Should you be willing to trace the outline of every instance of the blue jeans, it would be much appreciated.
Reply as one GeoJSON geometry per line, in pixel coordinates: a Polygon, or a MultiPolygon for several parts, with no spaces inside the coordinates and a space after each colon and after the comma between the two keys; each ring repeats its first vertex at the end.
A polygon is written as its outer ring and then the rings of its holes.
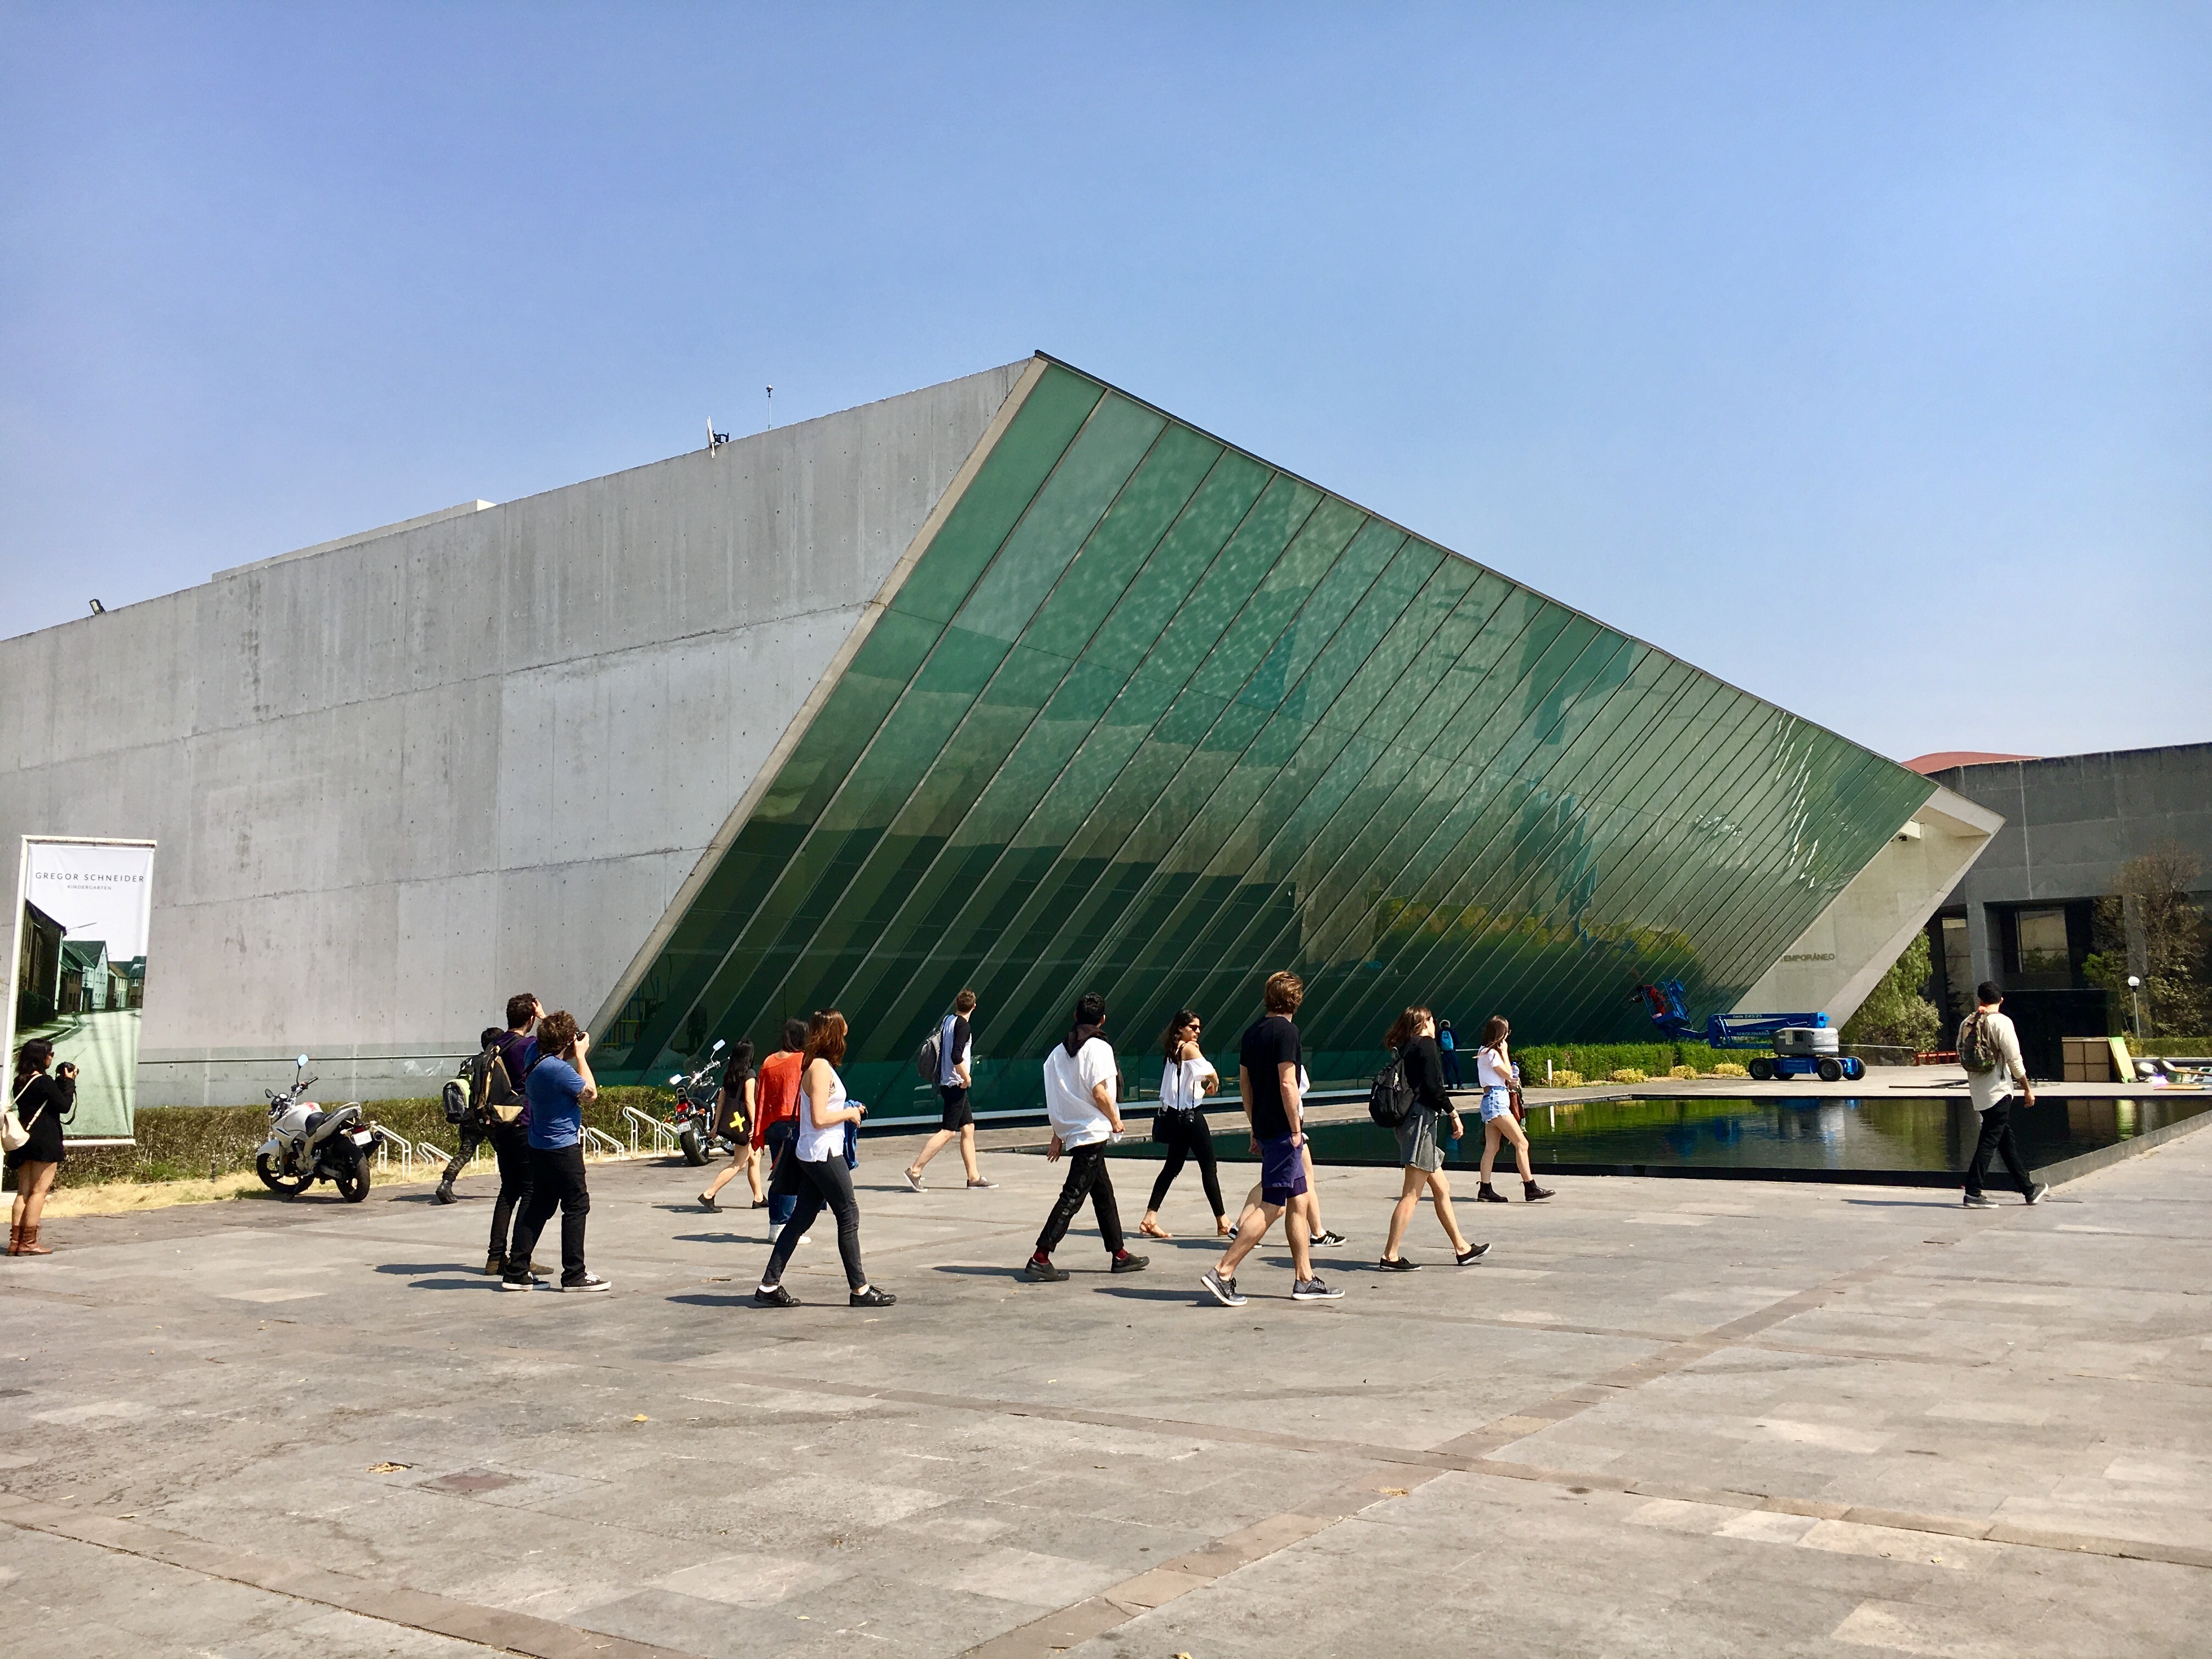
{"type": "MultiPolygon", "coordinates": [[[[768,1153],[771,1183],[777,1165],[788,1152],[796,1136],[796,1119],[785,1119],[768,1125],[763,1132],[763,1145],[768,1153]]],[[[772,1226],[780,1227],[791,1219],[797,1205],[796,1191],[776,1189],[772,1183],[769,1195],[769,1218],[772,1226]]]]}

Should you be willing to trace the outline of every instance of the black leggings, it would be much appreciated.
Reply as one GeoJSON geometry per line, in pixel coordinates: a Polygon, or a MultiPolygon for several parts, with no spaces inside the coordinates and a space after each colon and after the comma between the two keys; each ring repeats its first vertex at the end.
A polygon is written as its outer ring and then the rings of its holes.
{"type": "Polygon", "coordinates": [[[1206,1197],[1217,1220],[1224,1218],[1224,1207],[1218,1180],[1216,1157],[1210,1131],[1202,1113],[1163,1112],[1155,1117],[1156,1134],[1169,1149],[1162,1169],[1153,1185],[1147,1210],[1155,1212],[1161,1208],[1170,1188],[1188,1160],[1197,1162],[1206,1197]]]}
{"type": "Polygon", "coordinates": [[[794,1249],[825,1206],[836,1217],[840,1254],[851,1290],[857,1291],[867,1285],[859,1241],[860,1216],[850,1174],[840,1152],[820,1163],[799,1159],[794,1148],[778,1161],[770,1184],[770,1194],[795,1200],[795,1209],[780,1231],[762,1280],[764,1288],[779,1285],[794,1249]]]}

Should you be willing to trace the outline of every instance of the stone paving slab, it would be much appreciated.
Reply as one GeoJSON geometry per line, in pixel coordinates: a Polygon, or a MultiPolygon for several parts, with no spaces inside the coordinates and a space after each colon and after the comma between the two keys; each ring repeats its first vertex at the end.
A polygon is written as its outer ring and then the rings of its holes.
{"type": "Polygon", "coordinates": [[[15,1425],[0,1469],[0,1619],[21,1653],[786,1655],[1212,1656],[1398,1652],[2036,1655],[2199,1653],[2212,1602],[2212,1136],[2186,1138],[2070,1184],[2041,1206],[1968,1214],[1939,1194],[1844,1187],[1565,1178],[1550,1205],[1463,1207],[1490,1260],[1456,1270],[1425,1214],[1407,1243],[1421,1273],[1374,1272],[1394,1174],[1324,1170],[1323,1212],[1353,1243],[1320,1255],[1343,1301],[1297,1305],[1279,1241],[1247,1262],[1248,1307],[1224,1310],[1195,1286],[1216,1252],[1193,1178],[1172,1196],[1148,1273],[1115,1277],[1087,1228],[1061,1250],[1068,1284],[1030,1286],[1015,1276],[1060,1174],[1035,1156],[987,1152],[997,1189],[908,1192],[896,1176],[915,1143],[870,1140],[859,1177],[870,1271],[902,1299],[890,1310],[848,1310],[826,1220],[787,1280],[809,1307],[761,1311],[748,1298],[768,1249],[762,1212],[697,1208],[698,1171],[653,1161],[593,1166],[591,1256],[611,1296],[499,1295],[480,1272],[489,1188],[441,1209],[419,1188],[376,1191],[368,1203],[246,1201],[59,1223],[52,1259],[0,1261],[0,1390],[15,1425]]]}

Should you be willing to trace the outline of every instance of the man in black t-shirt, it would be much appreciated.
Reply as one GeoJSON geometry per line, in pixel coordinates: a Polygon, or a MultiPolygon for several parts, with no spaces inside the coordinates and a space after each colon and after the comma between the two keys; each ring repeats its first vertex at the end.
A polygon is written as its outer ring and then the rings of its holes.
{"type": "Polygon", "coordinates": [[[916,1193],[926,1190],[921,1174],[930,1160],[957,1137],[969,1188],[987,1188],[996,1185],[981,1176],[976,1161],[975,1128],[969,1093],[972,1084],[972,1030],[978,1002],[974,991],[963,988],[956,997],[951,1012],[940,1022],[938,1088],[943,1109],[940,1128],[931,1136],[918,1158],[902,1174],[908,1185],[916,1193]]]}
{"type": "Polygon", "coordinates": [[[1294,1264],[1293,1300],[1339,1299],[1343,1292],[1328,1287],[1311,1271],[1309,1230],[1303,1210],[1292,1201],[1307,1191],[1299,1079],[1303,1046],[1292,1018],[1303,999],[1304,983],[1297,975],[1284,970],[1270,976],[1264,988],[1265,1016],[1244,1033],[1240,1048],[1239,1090],[1261,1164],[1260,1202],[1243,1211],[1231,1244],[1217,1266],[1201,1277],[1204,1288],[1224,1306],[1242,1306],[1247,1299],[1236,1287],[1235,1268],[1279,1217],[1284,1217],[1294,1264]]]}

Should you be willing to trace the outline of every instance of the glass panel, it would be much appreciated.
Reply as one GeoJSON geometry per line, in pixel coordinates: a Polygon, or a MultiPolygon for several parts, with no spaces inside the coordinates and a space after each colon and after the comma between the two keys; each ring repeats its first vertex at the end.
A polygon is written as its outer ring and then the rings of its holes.
{"type": "Polygon", "coordinates": [[[690,908],[601,1052],[609,1080],[652,1073],[665,1044],[700,1033],[771,1041],[781,1014],[837,1002],[854,1024],[848,1086],[884,1117],[935,1109],[903,1057],[960,986],[980,993],[978,1109],[1037,1110],[1038,1060],[1079,988],[1106,994],[1132,1080],[1158,1077],[1143,1050],[1174,1007],[1197,1006],[1224,1048],[1255,1012],[1260,979],[1285,963],[1308,974],[1308,1064],[1323,1081],[1371,1069],[1393,1006],[1415,995],[1471,1020],[1504,1006],[1525,1040],[1633,1038],[1650,1029],[1628,987],[1674,974],[1705,1007],[1729,1006],[1927,796],[1925,781],[1060,368],[1044,375],[690,908]]]}

